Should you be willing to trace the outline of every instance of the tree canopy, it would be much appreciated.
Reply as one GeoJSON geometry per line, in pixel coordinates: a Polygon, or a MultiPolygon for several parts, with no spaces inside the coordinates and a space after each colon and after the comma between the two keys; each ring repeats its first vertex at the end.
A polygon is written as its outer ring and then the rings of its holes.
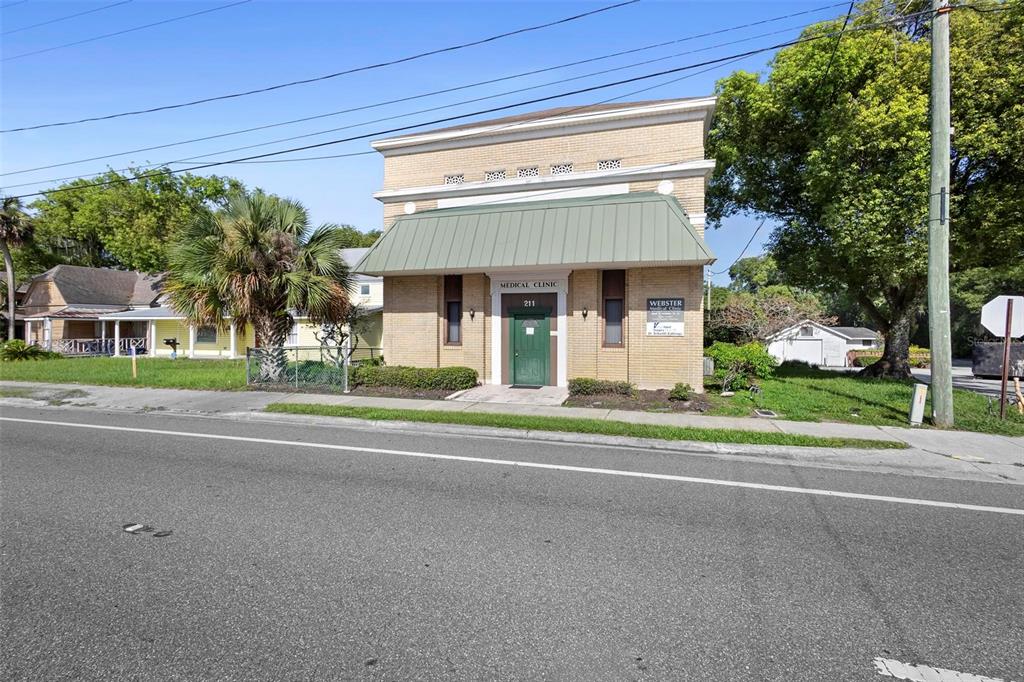
{"type": "MultiPolygon", "coordinates": [[[[76,180],[62,185],[31,204],[35,212],[36,248],[55,261],[95,267],[117,267],[151,272],[163,270],[167,264],[167,246],[185,227],[199,216],[225,204],[228,194],[242,189],[240,181],[226,177],[143,173],[133,171],[123,175],[113,170],[98,178],[76,180]]],[[[46,260],[45,255],[37,254],[37,259],[46,260]]]]}
{"type": "MultiPolygon", "coordinates": [[[[929,189],[929,15],[897,21],[928,6],[923,0],[895,9],[879,0],[862,2],[849,27],[892,20],[888,27],[848,32],[783,48],[776,56],[766,79],[747,72],[735,72],[718,83],[719,100],[707,147],[717,162],[708,190],[708,223],[716,228],[727,215],[750,212],[779,222],[770,239],[770,250],[786,282],[810,289],[840,289],[858,303],[887,339],[879,371],[909,376],[907,358],[911,326],[925,299],[927,263],[927,213],[929,189]]],[[[998,12],[953,11],[951,35],[953,147],[951,195],[951,261],[953,270],[1002,265],[1022,256],[1024,241],[1024,111],[1019,98],[1024,89],[1024,4],[977,1],[974,5],[998,12]]],[[[841,19],[808,27],[804,38],[841,30],[841,19]]]]}

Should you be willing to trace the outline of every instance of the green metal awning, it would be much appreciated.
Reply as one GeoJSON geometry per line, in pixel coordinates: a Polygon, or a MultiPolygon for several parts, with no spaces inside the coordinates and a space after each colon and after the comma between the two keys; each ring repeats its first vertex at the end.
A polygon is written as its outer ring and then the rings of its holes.
{"type": "Polygon", "coordinates": [[[371,275],[439,274],[556,267],[635,267],[665,265],[704,265],[716,259],[694,228],[676,198],[654,193],[632,193],[623,195],[484,205],[434,210],[398,218],[352,270],[371,275]]]}

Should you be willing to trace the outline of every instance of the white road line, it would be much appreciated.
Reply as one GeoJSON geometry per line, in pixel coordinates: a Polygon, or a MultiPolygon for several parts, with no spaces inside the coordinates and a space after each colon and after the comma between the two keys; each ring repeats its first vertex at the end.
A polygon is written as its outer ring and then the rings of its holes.
{"type": "Polygon", "coordinates": [[[699,484],[860,500],[1024,516],[1024,509],[965,504],[932,500],[907,498],[777,485],[644,472],[511,460],[496,459],[323,443],[304,442],[241,436],[66,422],[6,417],[0,417],[0,421],[88,429],[249,443],[399,456],[582,473],[699,484]]]}
{"type": "Polygon", "coordinates": [[[916,665],[879,657],[874,659],[875,670],[881,675],[916,682],[1007,682],[1000,678],[994,678],[923,665],[916,665]]]}

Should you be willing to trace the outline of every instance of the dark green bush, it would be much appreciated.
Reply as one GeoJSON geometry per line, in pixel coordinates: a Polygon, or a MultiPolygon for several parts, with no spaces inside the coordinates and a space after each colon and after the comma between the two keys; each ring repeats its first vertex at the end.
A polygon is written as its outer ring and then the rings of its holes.
{"type": "Polygon", "coordinates": [[[15,361],[51,359],[64,357],[58,353],[45,350],[39,346],[26,344],[23,340],[15,339],[0,344],[0,361],[4,361],[8,362],[15,361]]]}
{"type": "Polygon", "coordinates": [[[689,400],[693,392],[692,387],[686,383],[676,383],[669,393],[669,400],[674,401],[685,401],[689,400]]]}
{"type": "Polygon", "coordinates": [[[602,394],[613,394],[631,396],[635,394],[635,388],[630,382],[619,381],[601,380],[590,378],[574,378],[569,381],[569,394],[572,396],[580,396],[602,394]]]}
{"type": "Polygon", "coordinates": [[[478,382],[477,371],[467,367],[420,368],[412,367],[362,364],[351,368],[350,379],[353,386],[380,387],[398,387],[410,389],[454,391],[467,389],[476,386],[478,382]]]}
{"type": "Polygon", "coordinates": [[[739,390],[749,387],[753,378],[769,379],[773,376],[778,365],[777,360],[769,354],[764,346],[755,341],[741,346],[722,342],[717,342],[705,350],[705,355],[714,359],[715,365],[715,381],[725,390],[739,390]]]}

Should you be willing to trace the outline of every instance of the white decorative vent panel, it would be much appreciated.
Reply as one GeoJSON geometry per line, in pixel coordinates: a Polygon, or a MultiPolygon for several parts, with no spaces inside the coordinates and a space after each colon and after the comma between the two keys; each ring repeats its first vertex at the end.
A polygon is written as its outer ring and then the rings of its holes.
{"type": "Polygon", "coordinates": [[[569,174],[573,172],[573,165],[570,161],[569,163],[556,164],[551,166],[551,175],[558,175],[569,174]]]}
{"type": "Polygon", "coordinates": [[[619,169],[621,166],[621,159],[606,159],[604,160],[598,160],[598,170],[610,170],[619,169]]]}
{"type": "Polygon", "coordinates": [[[488,171],[485,172],[485,181],[493,181],[502,180],[506,178],[506,172],[503,168],[502,170],[498,170],[488,171]]]}
{"type": "Polygon", "coordinates": [[[464,174],[451,174],[445,176],[444,181],[444,185],[454,185],[463,184],[465,180],[464,174]]]}
{"type": "Polygon", "coordinates": [[[535,166],[531,167],[527,167],[519,168],[517,172],[517,177],[521,178],[532,177],[537,177],[540,175],[538,167],[535,166]]]}

